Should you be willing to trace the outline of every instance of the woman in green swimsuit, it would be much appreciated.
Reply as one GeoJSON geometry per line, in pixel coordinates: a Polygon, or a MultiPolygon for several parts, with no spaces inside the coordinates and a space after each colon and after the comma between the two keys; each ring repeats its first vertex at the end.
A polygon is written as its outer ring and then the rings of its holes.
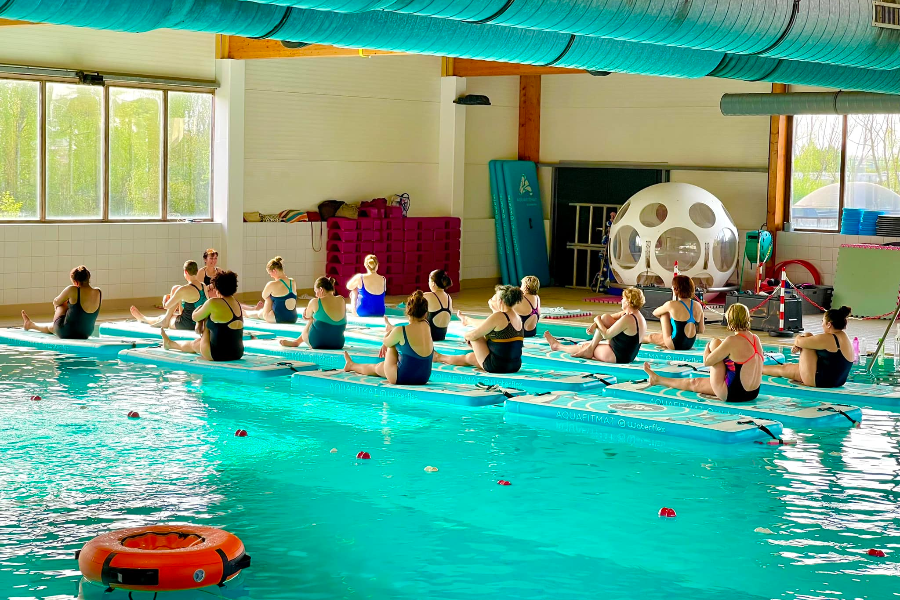
{"type": "Polygon", "coordinates": [[[335,294],[335,278],[321,277],[314,283],[315,298],[311,299],[304,312],[304,318],[308,322],[301,336],[295,340],[280,340],[281,345],[289,347],[297,347],[304,342],[314,349],[343,349],[345,341],[344,334],[347,321],[346,317],[347,305],[344,297],[335,294]]]}

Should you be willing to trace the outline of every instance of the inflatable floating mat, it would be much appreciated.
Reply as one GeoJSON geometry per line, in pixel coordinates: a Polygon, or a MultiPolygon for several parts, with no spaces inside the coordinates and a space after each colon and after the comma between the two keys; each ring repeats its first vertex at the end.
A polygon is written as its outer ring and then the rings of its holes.
{"type": "Polygon", "coordinates": [[[788,426],[802,428],[841,427],[852,427],[862,419],[862,414],[859,408],[841,404],[825,403],[812,399],[795,399],[761,395],[755,401],[730,403],[692,392],[672,389],[660,386],[649,386],[645,383],[630,382],[609,386],[604,392],[604,396],[651,403],[659,405],[695,408],[726,414],[776,420],[788,426]]]}
{"type": "Polygon", "coordinates": [[[498,169],[502,174],[503,187],[501,189],[505,195],[505,199],[501,196],[501,208],[506,207],[508,216],[506,223],[508,256],[516,274],[515,284],[527,274],[536,275],[543,285],[549,285],[550,279],[546,235],[544,227],[544,215],[535,163],[527,161],[499,161],[498,169]]]}
{"type": "Polygon", "coordinates": [[[157,344],[157,342],[146,340],[111,338],[90,338],[86,340],[65,340],[52,335],[34,331],[29,331],[19,328],[1,328],[0,333],[0,343],[16,346],[26,346],[46,350],[105,358],[115,358],[121,350],[149,347],[157,344]]]}
{"type": "Polygon", "coordinates": [[[313,371],[317,368],[314,364],[295,361],[274,359],[270,357],[246,355],[238,361],[220,362],[207,361],[195,354],[189,354],[177,351],[167,351],[161,348],[145,348],[147,349],[125,350],[119,353],[119,359],[125,362],[146,364],[203,375],[227,378],[247,382],[257,381],[274,377],[287,376],[297,372],[313,371]]]}
{"type": "MultiPolygon", "coordinates": [[[[491,374],[469,367],[461,367],[434,363],[430,381],[449,383],[496,385],[519,390],[536,392],[552,390],[586,391],[597,390],[617,382],[614,376],[601,373],[579,373],[572,371],[555,372],[532,369],[524,369],[515,374],[491,374]]],[[[274,341],[245,342],[245,351],[255,353],[282,357],[314,363],[324,369],[342,369],[345,361],[342,350],[314,350],[304,346],[297,348],[284,347],[274,341]]],[[[375,348],[371,346],[355,346],[349,345],[344,348],[354,361],[360,363],[375,363],[381,361],[375,348]]]]}
{"type": "Polygon", "coordinates": [[[326,392],[343,396],[354,396],[381,399],[392,399],[436,402],[473,407],[500,404],[507,399],[507,393],[495,387],[481,387],[469,385],[431,382],[423,386],[399,386],[388,383],[385,379],[338,371],[318,371],[310,373],[300,373],[292,379],[292,388],[298,391],[311,392],[326,392]]]}
{"type": "MultiPolygon", "coordinates": [[[[653,361],[691,364],[692,365],[699,366],[703,364],[703,350],[697,350],[679,351],[662,348],[648,344],[642,344],[635,361],[653,361]]],[[[525,346],[531,354],[554,354],[549,345],[534,344],[525,346]]],[[[766,353],[764,364],[769,365],[784,364],[786,358],[782,355],[766,353]]],[[[572,340],[560,340],[564,343],[572,340]]]]}
{"type": "MultiPolygon", "coordinates": [[[[144,323],[136,321],[102,323],[99,330],[100,335],[106,337],[125,337],[161,340],[161,329],[157,327],[152,327],[144,323]]],[[[198,338],[197,334],[193,331],[166,329],[166,332],[170,339],[177,341],[190,341],[198,338]]],[[[274,334],[263,332],[255,332],[245,331],[244,340],[256,338],[261,339],[269,339],[274,338],[274,334]]]]}
{"type": "Polygon", "coordinates": [[[770,395],[784,395],[796,398],[812,399],[827,402],[833,402],[837,401],[855,404],[874,405],[892,407],[900,407],[900,387],[888,385],[880,385],[848,382],[844,386],[837,388],[813,388],[796,383],[786,378],[763,376],[761,389],[763,393],[770,395]]]}
{"type": "Polygon", "coordinates": [[[577,422],[632,432],[672,436],[726,444],[779,439],[782,431],[781,423],[767,419],[742,417],[685,406],[670,406],[625,400],[594,395],[580,395],[569,391],[544,395],[512,398],[506,401],[506,411],[537,417],[577,422]]]}

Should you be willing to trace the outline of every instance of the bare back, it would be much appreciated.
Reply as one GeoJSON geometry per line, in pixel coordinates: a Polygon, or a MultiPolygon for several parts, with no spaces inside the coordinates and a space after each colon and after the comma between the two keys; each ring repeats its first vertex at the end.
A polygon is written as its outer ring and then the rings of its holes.
{"type": "Polygon", "coordinates": [[[101,303],[101,293],[99,289],[93,288],[88,285],[83,285],[79,288],[74,285],[66,288],[66,298],[71,305],[79,302],[79,289],[80,289],[80,306],[84,312],[90,314],[98,311],[101,303]]]}

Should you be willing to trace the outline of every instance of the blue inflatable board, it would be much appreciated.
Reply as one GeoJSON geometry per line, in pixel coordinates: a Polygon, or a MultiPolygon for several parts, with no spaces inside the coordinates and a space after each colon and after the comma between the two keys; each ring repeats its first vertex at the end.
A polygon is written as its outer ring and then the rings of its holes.
{"type": "Polygon", "coordinates": [[[510,230],[512,234],[512,255],[518,280],[527,275],[533,275],[539,278],[542,285],[550,285],[549,264],[543,210],[535,163],[526,161],[503,161],[502,166],[506,191],[510,230]]]}
{"type": "Polygon", "coordinates": [[[431,382],[422,386],[403,386],[390,384],[385,379],[338,371],[316,371],[302,374],[292,380],[292,390],[329,392],[341,396],[352,396],[413,401],[426,401],[476,407],[503,403],[508,397],[499,389],[457,384],[431,382]]]}
{"type": "Polygon", "coordinates": [[[714,397],[708,397],[692,392],[657,386],[650,386],[646,383],[627,382],[607,387],[604,391],[604,396],[650,403],[666,406],[678,406],[703,409],[713,412],[775,420],[792,427],[807,428],[832,427],[852,427],[862,419],[862,414],[859,408],[843,404],[825,403],[812,399],[793,399],[761,395],[754,401],[734,403],[723,402],[714,397]]]}
{"type": "Polygon", "coordinates": [[[14,346],[25,346],[39,349],[101,358],[114,359],[122,350],[147,347],[157,345],[158,341],[148,340],[92,337],[86,340],[73,340],[61,339],[56,336],[31,330],[27,331],[21,328],[0,328],[0,344],[6,344],[14,346]]]}
{"type": "Polygon", "coordinates": [[[738,417],[685,406],[668,406],[644,402],[631,401],[594,395],[581,395],[570,392],[555,392],[547,395],[518,397],[507,400],[505,409],[510,412],[565,421],[573,421],[631,432],[681,437],[725,444],[744,443],[769,440],[780,437],[782,430],[781,423],[767,419],[738,417]]]}
{"type": "Polygon", "coordinates": [[[500,169],[501,161],[494,160],[489,162],[491,195],[494,212],[495,230],[496,234],[498,257],[501,273],[501,279],[504,284],[513,284],[516,275],[511,270],[511,256],[506,242],[505,223],[504,213],[502,207],[504,197],[501,190],[503,179],[500,169]]]}
{"type": "MultiPolygon", "coordinates": [[[[161,328],[153,327],[142,322],[134,321],[124,321],[122,322],[112,322],[104,323],[99,326],[99,332],[102,337],[124,337],[146,339],[161,340],[161,328]]],[[[166,329],[166,332],[170,339],[177,341],[188,341],[197,339],[198,335],[193,331],[166,329]]],[[[261,331],[252,332],[245,327],[244,340],[255,339],[273,339],[275,334],[261,331]]]]}
{"type": "Polygon", "coordinates": [[[190,354],[172,350],[168,351],[161,348],[144,348],[132,350],[124,350],[117,356],[124,362],[140,363],[162,367],[173,370],[226,378],[247,382],[252,382],[280,376],[287,376],[300,371],[311,371],[317,369],[314,364],[262,356],[246,355],[237,361],[219,362],[207,361],[195,354],[190,354]]]}

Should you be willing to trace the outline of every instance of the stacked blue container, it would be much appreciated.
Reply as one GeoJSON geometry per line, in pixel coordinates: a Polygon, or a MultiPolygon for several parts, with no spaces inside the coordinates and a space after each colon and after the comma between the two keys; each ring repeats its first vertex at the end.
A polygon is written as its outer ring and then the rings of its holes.
{"type": "Polygon", "coordinates": [[[842,216],[840,233],[846,235],[859,235],[860,232],[863,209],[855,208],[844,208],[842,212],[842,216]]]}
{"type": "Polygon", "coordinates": [[[859,231],[859,235],[869,236],[873,236],[877,235],[877,221],[879,216],[885,214],[885,211],[876,211],[872,210],[870,211],[864,211],[863,214],[859,231]]]}

